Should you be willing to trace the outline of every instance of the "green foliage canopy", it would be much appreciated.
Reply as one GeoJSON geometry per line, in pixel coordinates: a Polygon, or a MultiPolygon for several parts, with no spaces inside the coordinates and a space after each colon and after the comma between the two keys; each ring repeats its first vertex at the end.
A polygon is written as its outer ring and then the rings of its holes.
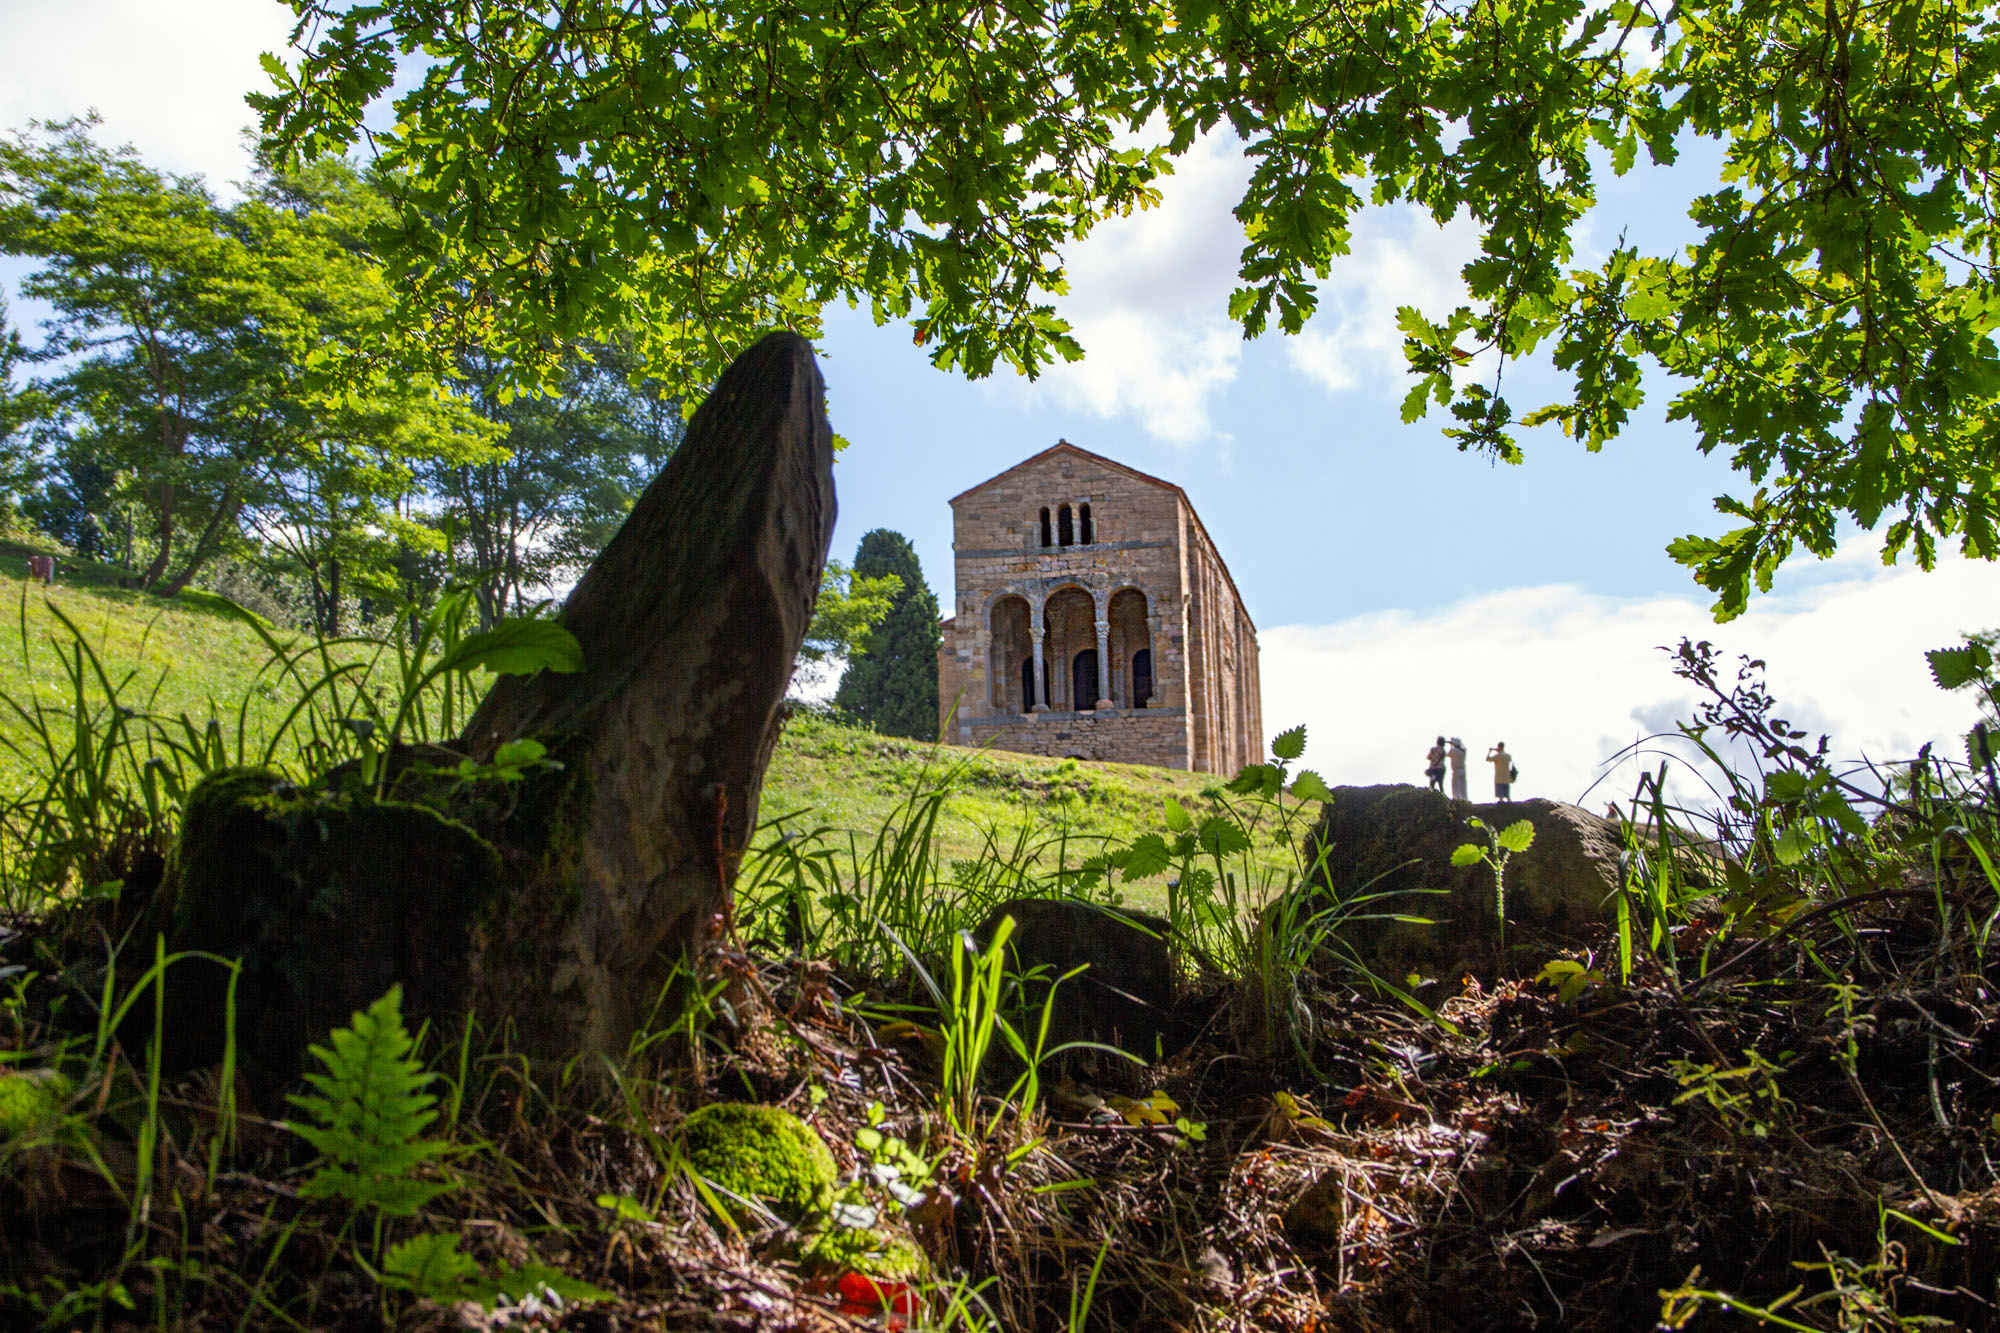
{"type": "Polygon", "coordinates": [[[239,204],[220,206],[198,180],[159,174],[130,151],[99,146],[91,121],[72,121],[0,142],[0,251],[36,262],[21,288],[54,308],[39,358],[59,368],[40,385],[43,422],[61,437],[69,481],[93,480],[72,498],[136,509],[145,528],[138,584],[172,596],[249,527],[289,558],[311,583],[320,629],[337,633],[342,567],[381,558],[416,459],[476,455],[490,431],[433,379],[386,358],[362,359],[393,307],[392,296],[360,236],[382,224],[383,200],[341,160],[323,160],[290,177],[262,175],[239,204]]]}
{"type": "Polygon", "coordinates": [[[862,536],[853,565],[856,578],[894,578],[898,585],[885,616],[867,634],[862,654],[849,662],[834,698],[843,712],[883,733],[927,741],[937,739],[939,706],[937,664],[941,637],[936,597],[925,581],[916,552],[904,535],[887,529],[876,529],[862,536]]]}
{"type": "Polygon", "coordinates": [[[1996,555],[1993,417],[2000,394],[1994,172],[2000,134],[2000,33],[1989,5],[1957,0],[1811,4],[1733,0],[1336,0],[1100,0],[1076,5],[1016,0],[942,6],[909,0],[578,0],[558,7],[504,0],[469,9],[416,0],[293,0],[306,49],[295,74],[267,58],[278,90],[257,100],[281,153],[344,151],[406,58],[423,66],[377,143],[400,180],[396,282],[426,330],[470,325],[521,354],[635,312],[691,391],[756,332],[777,322],[815,333],[826,302],[865,303],[879,320],[908,315],[938,365],[984,375],[1000,359],[1028,373],[1081,350],[1044,298],[1063,289],[1062,245],[1155,196],[1153,180],[1202,134],[1226,122],[1256,166],[1236,211],[1248,236],[1230,309],[1247,334],[1302,328],[1363,204],[1411,201],[1441,222],[1463,214],[1484,237],[1461,309],[1402,315],[1415,385],[1405,414],[1448,405],[1459,445],[1517,461],[1516,415],[1498,385],[1466,377],[1472,355],[1548,353],[1573,382],[1565,396],[1518,419],[1555,423],[1595,450],[1630,421],[1646,364],[1666,369],[1678,388],[1667,415],[1693,423],[1704,451],[1724,450],[1756,489],[1717,504],[1739,527],[1672,546],[1731,616],[1797,547],[1828,555],[1841,519],[1884,530],[1885,559],[1909,549],[1928,568],[1944,538],[1985,559],[1996,555]],[[1574,268],[1575,233],[1604,173],[1673,162],[1691,137],[1724,145],[1724,182],[1690,209],[1699,240],[1683,252],[1647,255],[1622,242],[1598,268],[1574,268]]]}
{"type": "Polygon", "coordinates": [[[866,651],[868,634],[888,614],[901,585],[896,576],[866,577],[837,560],[827,561],[812,618],[800,652],[800,661],[811,669],[823,668],[835,659],[855,660],[866,651]]]}
{"type": "MultiPolygon", "coordinates": [[[[17,382],[17,375],[26,362],[26,351],[16,330],[11,327],[5,302],[0,299],[0,497],[16,493],[25,485],[32,473],[32,463],[25,428],[40,412],[39,394],[17,382]]],[[[0,521],[4,521],[8,514],[0,507],[0,521]]]]}
{"type": "Polygon", "coordinates": [[[686,429],[677,404],[648,379],[622,340],[573,350],[563,358],[556,378],[539,394],[515,395],[508,385],[509,364],[482,348],[460,349],[451,381],[474,410],[500,432],[498,449],[482,454],[434,454],[418,469],[467,564],[478,573],[482,624],[525,606],[528,587],[553,584],[588,563],[620,527],[636,498],[678,445],[686,429]]]}

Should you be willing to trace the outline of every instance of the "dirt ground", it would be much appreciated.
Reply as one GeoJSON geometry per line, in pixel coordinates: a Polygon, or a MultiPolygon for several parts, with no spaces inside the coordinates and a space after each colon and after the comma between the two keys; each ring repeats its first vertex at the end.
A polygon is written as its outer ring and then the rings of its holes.
{"type": "Polygon", "coordinates": [[[426,1209],[425,1226],[454,1228],[471,1257],[499,1267],[533,1259],[602,1288],[608,1299],[446,1305],[385,1294],[359,1260],[366,1225],[300,1196],[305,1157],[273,1108],[243,1108],[234,1169],[211,1169],[213,1080],[163,1089],[157,1182],[146,1208],[118,1195],[134,1162],[108,1120],[93,1138],[101,1165],[73,1146],[12,1156],[0,1179],[0,1315],[22,1327],[46,1320],[60,1293],[115,1281],[122,1295],[74,1326],[204,1328],[810,1329],[965,1325],[953,1302],[999,1328],[1414,1330],[1755,1327],[1754,1306],[1804,1329],[2000,1326],[2000,1192],[1992,1158],[2000,1117],[2000,1026],[1992,970],[1936,967],[1917,906],[1892,898],[1863,922],[1857,955],[1874,975],[1833,983],[1814,973],[1812,931],[1752,951],[1708,984],[1681,991],[1648,964],[1624,987],[1592,976],[1603,955],[1579,951],[1568,995],[1548,981],[1462,982],[1431,1018],[1331,981],[1307,997],[1319,1026],[1306,1046],[1258,1058],[1233,1037],[1231,992],[1191,997],[1209,1024],[1190,1047],[1145,1071],[1106,1062],[1048,1071],[1040,1114],[1025,1122],[1000,1114],[981,1135],[947,1135],[937,1115],[938,1039],[917,1025],[863,1020],[858,991],[818,963],[724,958],[733,980],[705,1037],[660,1046],[653,1080],[629,1076],[612,1096],[586,1077],[531,1079],[506,1059],[474,1060],[465,1083],[461,1139],[485,1145],[449,1164],[461,1185],[426,1209]],[[674,1126],[692,1107],[722,1098],[767,1101],[798,1111],[825,1137],[847,1177],[869,1179],[864,1129],[906,1138],[935,1168],[899,1206],[871,1186],[881,1223],[914,1237],[938,1274],[872,1312],[799,1263],[800,1237],[783,1227],[721,1226],[672,1163],[674,1126]]]}

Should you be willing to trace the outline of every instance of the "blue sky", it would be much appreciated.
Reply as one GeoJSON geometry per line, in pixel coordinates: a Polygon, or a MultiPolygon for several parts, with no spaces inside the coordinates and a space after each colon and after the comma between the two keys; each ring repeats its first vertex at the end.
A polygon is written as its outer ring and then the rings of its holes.
{"type": "MultiPolygon", "coordinates": [[[[834,553],[848,558],[863,531],[890,526],[911,537],[942,605],[952,603],[948,497],[1062,438],[1181,484],[1216,539],[1261,632],[1266,732],[1305,721],[1309,756],[1334,781],[1420,780],[1421,753],[1437,731],[1461,734],[1478,750],[1503,737],[1520,757],[1527,792],[1575,799],[1609,753],[1687,709],[1656,648],[1687,634],[1769,658],[1776,690],[1805,724],[1834,730],[1837,751],[1889,758],[1968,724],[1970,705],[1927,684],[1920,651],[2000,620],[2000,569],[1954,561],[1933,576],[1880,568],[1865,534],[1829,563],[1802,562],[1741,621],[1717,628],[1705,614],[1710,599],[1662,550],[1676,535],[1722,531],[1712,497],[1749,487],[1663,416],[1672,386],[1656,382],[1635,427],[1596,456],[1553,432],[1530,433],[1520,468],[1455,451],[1436,416],[1405,427],[1397,410],[1407,388],[1393,314],[1405,302],[1439,315],[1457,300],[1457,268],[1477,250],[1469,227],[1440,228],[1404,209],[1373,209],[1357,223],[1354,253],[1323,285],[1321,311],[1302,336],[1244,342],[1224,314],[1241,235],[1229,213],[1246,168],[1228,140],[1209,139],[1183,160],[1160,209],[1106,224],[1071,253],[1072,292],[1059,303],[1090,355],[1030,383],[1008,372],[979,383],[933,370],[903,324],[875,328],[863,312],[831,311],[822,349],[834,427],[852,443],[836,467],[842,513],[834,553]]],[[[272,0],[0,0],[0,127],[100,109],[110,138],[131,141],[158,164],[227,182],[244,172],[242,94],[261,81],[256,54],[284,43],[291,15],[272,0]]],[[[1654,250],[1685,238],[1684,201],[1714,181],[1718,155],[1696,144],[1675,167],[1611,182],[1580,243],[1586,261],[1624,235],[1654,250]]],[[[1538,406],[1558,385],[1531,363],[1507,372],[1517,408],[1538,406]]]]}

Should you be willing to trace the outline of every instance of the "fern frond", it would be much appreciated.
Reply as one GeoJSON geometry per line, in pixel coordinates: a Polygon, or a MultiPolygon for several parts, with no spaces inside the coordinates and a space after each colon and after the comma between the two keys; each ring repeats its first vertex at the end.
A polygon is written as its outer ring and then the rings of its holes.
{"type": "Polygon", "coordinates": [[[414,1044],[400,1015],[400,987],[393,987],[366,1011],[353,1014],[350,1027],[334,1030],[327,1045],[308,1048],[325,1068],[305,1076],[316,1092],[291,1096],[290,1100],[314,1122],[288,1125],[319,1152],[323,1162],[301,1191],[303,1198],[341,1198],[357,1206],[370,1205],[390,1216],[410,1216],[454,1183],[416,1179],[419,1166],[448,1152],[445,1142],[423,1137],[423,1131],[437,1118],[436,1097],[424,1090],[434,1077],[413,1057],[414,1044]]]}

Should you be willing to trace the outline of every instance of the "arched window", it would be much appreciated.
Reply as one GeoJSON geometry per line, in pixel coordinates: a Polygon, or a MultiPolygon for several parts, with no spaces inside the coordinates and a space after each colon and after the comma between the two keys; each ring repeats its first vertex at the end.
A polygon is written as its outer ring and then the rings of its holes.
{"type": "Polygon", "coordinates": [[[1058,538],[1060,546],[1067,547],[1074,544],[1074,536],[1072,512],[1071,507],[1066,504],[1060,507],[1058,515],[1058,538]]]}
{"type": "Polygon", "coordinates": [[[1023,712],[1031,711],[1035,703],[1039,701],[1034,693],[1034,664],[1032,656],[1021,659],[1019,671],[1023,712]]]}
{"type": "Polygon", "coordinates": [[[1044,506],[1040,511],[1040,545],[1045,548],[1052,546],[1051,519],[1050,510],[1044,506]]]}
{"type": "Polygon", "coordinates": [[[1133,682],[1132,707],[1144,709],[1153,693],[1152,660],[1150,649],[1141,649],[1132,656],[1132,678],[1133,682]]]}
{"type": "Polygon", "coordinates": [[[1086,545],[1094,544],[1093,524],[1090,504],[1081,504],[1079,511],[1080,533],[1080,543],[1086,545]]]}

